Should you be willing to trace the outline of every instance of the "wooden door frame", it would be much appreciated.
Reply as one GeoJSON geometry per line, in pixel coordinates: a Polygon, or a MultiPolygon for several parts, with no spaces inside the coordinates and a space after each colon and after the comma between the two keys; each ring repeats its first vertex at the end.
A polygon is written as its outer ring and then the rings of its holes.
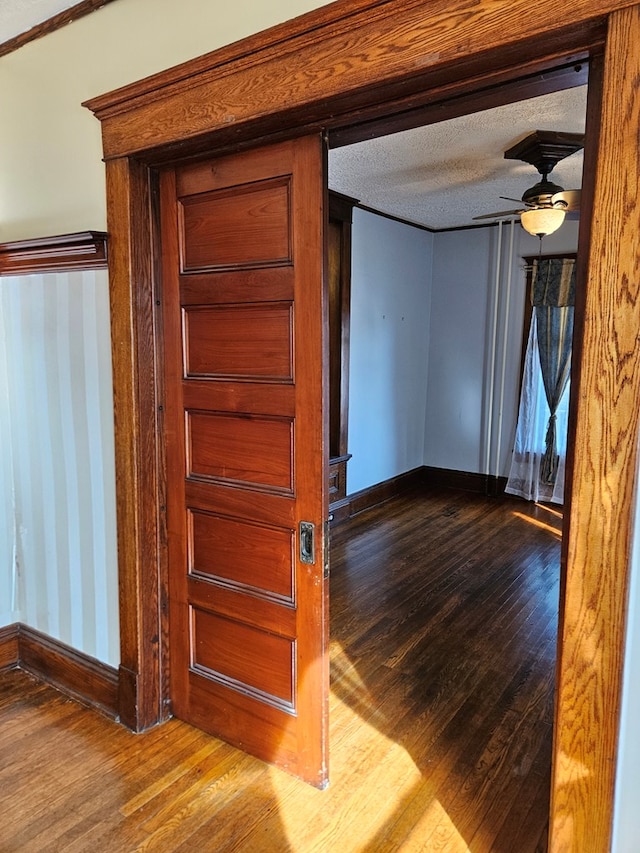
{"type": "Polygon", "coordinates": [[[565,564],[559,649],[550,830],[552,851],[607,851],[611,838],[636,482],[640,403],[640,355],[636,339],[640,322],[638,229],[635,179],[640,110],[633,87],[640,74],[640,8],[625,0],[562,0],[532,8],[526,0],[436,0],[427,7],[422,0],[341,0],[302,17],[87,103],[101,121],[107,176],[115,411],[121,631],[120,706],[122,720],[137,731],[161,721],[168,715],[165,672],[166,602],[163,463],[161,458],[162,392],[158,368],[162,341],[157,332],[156,169],[161,163],[327,128],[349,129],[397,113],[411,118],[417,111],[439,109],[442,117],[477,109],[484,95],[528,75],[531,82],[547,70],[604,50],[603,86],[590,110],[601,115],[600,133],[593,131],[586,195],[592,197],[596,214],[581,236],[584,336],[573,367],[580,375],[580,393],[573,398],[576,432],[568,529],[563,546],[565,564]]]}

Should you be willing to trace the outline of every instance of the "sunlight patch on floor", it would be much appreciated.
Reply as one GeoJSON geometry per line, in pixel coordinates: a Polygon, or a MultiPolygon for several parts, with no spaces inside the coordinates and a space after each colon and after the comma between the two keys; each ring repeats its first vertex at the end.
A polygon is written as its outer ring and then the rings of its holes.
{"type": "Polygon", "coordinates": [[[356,710],[347,707],[340,701],[333,711],[342,717],[341,724],[350,728],[353,722],[360,730],[351,759],[362,766],[362,772],[367,778],[366,791],[360,786],[353,786],[348,767],[332,766],[330,772],[331,782],[327,790],[320,792],[313,789],[301,790],[299,784],[292,787],[290,779],[273,768],[271,772],[271,782],[278,801],[279,817],[293,851],[323,851],[336,849],[350,853],[366,850],[369,843],[394,818],[398,804],[422,781],[421,773],[406,750],[379,732],[376,726],[363,721],[356,710]],[[307,812],[304,804],[312,801],[315,807],[307,812]],[[317,810],[317,798],[323,799],[323,809],[317,810]],[[351,779],[347,787],[341,779],[351,779]]]}
{"type": "Polygon", "coordinates": [[[558,539],[562,539],[562,532],[553,525],[531,517],[519,512],[513,511],[513,516],[537,527],[545,530],[553,534],[558,539]]]}
{"type": "Polygon", "coordinates": [[[535,506],[539,509],[544,511],[557,518],[561,521],[563,520],[563,512],[559,510],[555,509],[549,505],[536,502],[535,506]]]}
{"type": "Polygon", "coordinates": [[[324,853],[328,850],[339,850],[345,853],[362,853],[386,849],[413,851],[425,850],[425,839],[434,833],[435,849],[465,853],[468,849],[441,805],[433,796],[431,783],[422,774],[407,750],[385,734],[390,722],[379,709],[375,698],[367,688],[357,668],[335,639],[331,646],[332,688],[330,697],[331,715],[331,746],[348,731],[351,745],[349,752],[335,749],[335,762],[330,766],[330,786],[323,792],[298,782],[275,768],[270,769],[270,779],[278,805],[278,815],[292,853],[324,853]],[[417,822],[412,812],[417,801],[424,807],[417,822]],[[354,784],[354,768],[366,781],[364,785],[354,784]],[[438,847],[440,837],[446,837],[446,847],[438,847]]]}
{"type": "Polygon", "coordinates": [[[330,650],[331,672],[331,708],[332,714],[337,702],[346,707],[344,698],[348,696],[348,707],[358,712],[359,717],[380,728],[386,727],[387,721],[386,715],[379,710],[379,703],[368,688],[358,670],[357,665],[353,663],[338,641],[332,640],[330,650]]]}
{"type": "Polygon", "coordinates": [[[400,849],[404,853],[415,853],[427,851],[442,851],[442,853],[471,853],[470,849],[460,834],[446,811],[438,800],[434,800],[430,806],[422,815],[400,849]]]}

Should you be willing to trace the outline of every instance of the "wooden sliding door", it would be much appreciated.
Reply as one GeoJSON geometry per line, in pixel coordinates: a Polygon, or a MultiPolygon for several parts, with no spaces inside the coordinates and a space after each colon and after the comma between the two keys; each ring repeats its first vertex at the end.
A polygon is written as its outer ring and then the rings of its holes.
{"type": "Polygon", "coordinates": [[[328,616],[324,558],[328,456],[323,379],[326,303],[323,272],[325,154],[322,140],[315,136],[165,170],[161,176],[162,298],[165,351],[165,450],[167,463],[171,700],[175,715],[321,787],[327,782],[328,616]]]}

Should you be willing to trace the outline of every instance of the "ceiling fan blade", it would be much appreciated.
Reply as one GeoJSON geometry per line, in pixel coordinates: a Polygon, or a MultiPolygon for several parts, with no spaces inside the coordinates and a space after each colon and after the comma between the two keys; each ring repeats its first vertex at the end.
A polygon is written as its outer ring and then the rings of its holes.
{"type": "Polygon", "coordinates": [[[512,201],[520,204],[522,203],[522,199],[518,199],[510,197],[500,196],[499,197],[500,199],[512,201]]]}
{"type": "Polygon", "coordinates": [[[560,202],[566,205],[567,212],[575,211],[579,209],[581,192],[578,188],[571,190],[564,190],[553,195],[551,200],[554,205],[560,202]]]}
{"type": "Polygon", "coordinates": [[[473,217],[473,220],[491,219],[495,219],[500,218],[519,215],[524,212],[521,208],[517,210],[513,210],[496,212],[477,216],[473,217]]]}

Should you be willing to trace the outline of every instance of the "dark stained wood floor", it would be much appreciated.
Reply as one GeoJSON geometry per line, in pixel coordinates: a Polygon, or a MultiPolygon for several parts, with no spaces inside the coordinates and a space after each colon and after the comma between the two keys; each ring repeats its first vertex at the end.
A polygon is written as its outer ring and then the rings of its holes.
{"type": "Polygon", "coordinates": [[[559,512],[511,499],[484,498],[464,493],[440,491],[396,499],[337,528],[333,533],[331,595],[332,617],[331,786],[321,793],[176,720],[137,736],[16,671],[0,674],[0,852],[5,853],[128,853],[132,851],[244,851],[374,853],[381,851],[471,851],[475,853],[526,853],[546,850],[561,519],[559,512]]]}

